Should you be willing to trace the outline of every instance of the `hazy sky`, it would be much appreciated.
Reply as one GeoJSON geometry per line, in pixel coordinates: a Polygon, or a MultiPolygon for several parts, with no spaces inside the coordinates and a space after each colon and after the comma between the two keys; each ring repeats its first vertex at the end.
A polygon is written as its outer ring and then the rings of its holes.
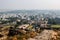
{"type": "Polygon", "coordinates": [[[0,9],[60,9],[60,0],[0,0],[0,9]]]}

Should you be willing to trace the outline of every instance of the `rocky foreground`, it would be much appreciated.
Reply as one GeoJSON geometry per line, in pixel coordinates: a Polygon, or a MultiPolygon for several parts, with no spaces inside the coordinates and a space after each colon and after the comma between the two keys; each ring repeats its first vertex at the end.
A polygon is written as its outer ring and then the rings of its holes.
{"type": "Polygon", "coordinates": [[[51,40],[56,39],[57,34],[58,33],[52,30],[45,30],[40,33],[40,34],[33,38],[29,38],[28,40],[51,40]]]}
{"type": "MultiPolygon", "coordinates": [[[[3,32],[1,33],[5,35],[4,36],[0,38],[0,40],[60,40],[60,30],[48,30],[46,29],[40,32],[41,33],[32,32],[22,35],[17,35],[10,37],[6,35],[7,33],[6,34],[4,33],[3,32]],[[36,36],[36,34],[37,34],[37,35],[36,36]]],[[[0,34],[0,36],[1,36],[1,35],[0,34]]]]}

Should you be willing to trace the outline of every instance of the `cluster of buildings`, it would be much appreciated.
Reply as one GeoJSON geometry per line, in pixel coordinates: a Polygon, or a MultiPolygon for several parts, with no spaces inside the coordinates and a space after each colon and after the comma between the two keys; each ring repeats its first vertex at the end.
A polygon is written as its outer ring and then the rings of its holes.
{"type": "MultiPolygon", "coordinates": [[[[6,21],[13,21],[11,22],[16,23],[16,21],[27,20],[29,22],[27,23],[31,23],[29,24],[36,22],[34,23],[38,23],[42,26],[44,25],[44,27],[47,23],[48,25],[48,18],[43,17],[43,15],[33,15],[23,14],[25,15],[19,14],[0,14],[0,20],[6,21]],[[39,23],[39,22],[40,22],[41,23],[39,23]]],[[[1,22],[2,21],[0,21],[0,22],[1,22]]]]}
{"type": "MultiPolygon", "coordinates": [[[[48,22],[48,18],[44,18],[43,15],[26,15],[14,14],[3,14],[3,16],[2,14],[0,18],[2,18],[0,22],[5,21],[7,22],[8,20],[9,25],[14,24],[15,24],[15,25],[8,28],[8,32],[10,32],[7,34],[12,35],[14,35],[22,33],[22,34],[26,34],[29,30],[29,32],[34,31],[35,32],[39,32],[41,27],[46,28],[44,27],[49,27],[48,24],[49,26],[48,22]],[[12,28],[11,29],[11,27],[12,27],[12,28]]],[[[6,23],[5,23],[6,25],[8,24],[6,23]]],[[[3,28],[4,28],[4,27],[3,26],[3,28]]],[[[6,36],[6,35],[5,34],[5,36],[6,36]]]]}

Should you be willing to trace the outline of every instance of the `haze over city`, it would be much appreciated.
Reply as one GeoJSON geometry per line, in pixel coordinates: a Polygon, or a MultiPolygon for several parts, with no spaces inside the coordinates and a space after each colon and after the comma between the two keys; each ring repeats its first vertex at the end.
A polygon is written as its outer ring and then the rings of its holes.
{"type": "Polygon", "coordinates": [[[0,40],[60,40],[60,0],[0,0],[0,40]]]}
{"type": "Polygon", "coordinates": [[[4,10],[9,9],[11,9],[16,10],[14,9],[21,10],[23,9],[28,10],[36,9],[40,10],[42,9],[42,10],[46,9],[47,10],[52,10],[50,9],[55,10],[60,10],[60,0],[0,0],[0,8],[1,10],[6,9],[4,10]]]}

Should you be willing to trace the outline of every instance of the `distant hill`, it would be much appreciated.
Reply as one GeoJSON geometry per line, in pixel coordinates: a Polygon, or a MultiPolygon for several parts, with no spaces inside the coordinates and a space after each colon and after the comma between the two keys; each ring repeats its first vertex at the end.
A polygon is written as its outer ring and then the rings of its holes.
{"type": "Polygon", "coordinates": [[[47,15],[55,17],[59,17],[60,19],[60,10],[7,10],[3,11],[0,11],[0,14],[5,14],[6,13],[7,14],[9,13],[12,14],[10,13],[15,14],[33,14],[31,15],[42,14],[47,15]]]}

